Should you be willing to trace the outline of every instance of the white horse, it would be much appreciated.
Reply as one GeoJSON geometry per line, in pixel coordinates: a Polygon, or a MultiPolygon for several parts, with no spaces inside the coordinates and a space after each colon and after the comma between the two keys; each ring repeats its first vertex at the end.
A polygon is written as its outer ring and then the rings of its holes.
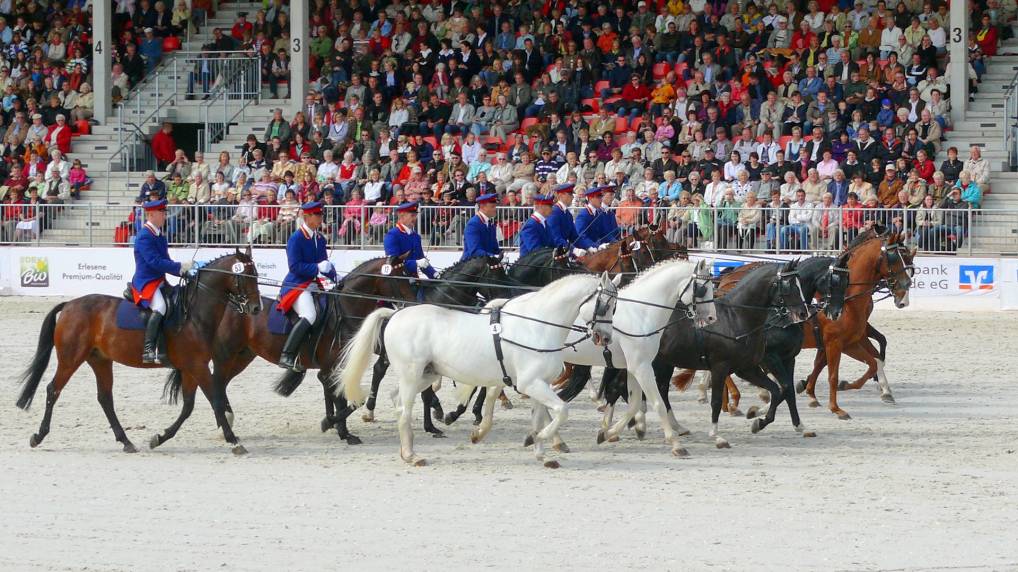
{"type": "MultiPolygon", "coordinates": [[[[658,416],[673,455],[684,456],[688,453],[680,445],[679,436],[687,433],[666,408],[658,393],[652,362],[659,351],[662,333],[677,308],[683,307],[694,314],[696,327],[702,327],[717,320],[713,297],[713,286],[706,261],[673,260],[660,263],[639,275],[634,281],[619,291],[618,303],[613,320],[614,337],[609,347],[612,367],[626,369],[630,381],[635,379],[658,416]]],[[[605,352],[588,341],[583,341],[575,346],[575,352],[567,352],[566,359],[569,363],[588,366],[607,366],[605,352]]],[[[606,437],[613,440],[629,420],[628,416],[599,437],[599,443],[606,437]]],[[[630,392],[631,398],[642,399],[639,389],[630,392]]],[[[567,343],[579,340],[579,336],[569,335],[567,343]]]]}
{"type": "MultiPolygon", "coordinates": [[[[532,426],[535,436],[535,456],[544,463],[544,442],[556,434],[567,417],[567,406],[549,386],[561,371],[566,338],[579,318],[586,334],[598,345],[611,344],[616,288],[605,272],[602,276],[576,275],[562,278],[537,291],[508,300],[494,300],[476,314],[429,305],[420,305],[401,310],[379,309],[368,316],[342,356],[337,376],[337,393],[358,406],[366,398],[361,382],[379,341],[399,379],[398,397],[401,408],[398,424],[402,459],[413,465],[424,465],[426,461],[414,454],[411,424],[415,395],[444,375],[465,385],[490,387],[484,405],[485,419],[470,437],[473,442],[479,442],[491,429],[494,404],[501,388],[505,386],[503,372],[521,393],[530,396],[533,405],[532,426]],[[500,339],[502,361],[497,356],[495,335],[500,339]],[[548,408],[555,412],[554,420],[549,421],[548,408]]],[[[547,461],[544,466],[557,467],[557,461],[547,461]]]]}

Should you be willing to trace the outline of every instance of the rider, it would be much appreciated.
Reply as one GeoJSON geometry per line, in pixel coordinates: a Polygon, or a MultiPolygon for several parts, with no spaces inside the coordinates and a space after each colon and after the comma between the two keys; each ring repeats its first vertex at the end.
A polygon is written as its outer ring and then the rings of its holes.
{"type": "Polygon", "coordinates": [[[571,214],[568,209],[570,204],[574,185],[568,183],[558,185],[553,189],[556,201],[546,223],[556,247],[572,248],[572,254],[578,257],[586,254],[586,250],[577,246],[578,234],[571,214]]]}
{"type": "Polygon", "coordinates": [[[334,266],[328,259],[325,237],[319,232],[323,219],[323,205],[319,200],[302,204],[303,221],[287,241],[286,250],[289,272],[284,279],[277,308],[281,312],[287,312],[292,308],[299,317],[283,347],[279,361],[279,367],[298,371],[298,360],[300,349],[317,318],[317,312],[312,294],[319,284],[319,275],[323,275],[334,281],[338,280],[334,266]]]}
{"type": "Polygon", "coordinates": [[[160,287],[164,283],[166,274],[181,276],[190,271],[193,266],[193,261],[175,262],[169,256],[167,239],[161,232],[166,220],[167,200],[146,201],[143,205],[146,221],[135,239],[134,252],[136,268],[131,284],[131,289],[134,303],[152,310],[145,319],[146,323],[142,361],[147,364],[167,362],[166,355],[161,355],[157,340],[167,308],[160,287]]]}
{"type": "Polygon", "coordinates": [[[388,231],[384,238],[383,245],[386,256],[401,256],[407,253],[411,253],[404,264],[408,274],[416,277],[421,271],[429,278],[435,279],[436,273],[429,260],[425,257],[420,236],[416,230],[416,225],[418,210],[418,203],[414,202],[400,204],[396,209],[397,215],[397,224],[388,231]]]}
{"type": "Polygon", "coordinates": [[[555,243],[546,222],[552,210],[554,199],[551,195],[534,195],[533,199],[534,205],[534,212],[519,231],[520,243],[520,258],[531,252],[546,247],[554,247],[555,243]]]}
{"type": "Polygon", "coordinates": [[[464,232],[464,251],[461,259],[483,256],[501,256],[501,250],[498,243],[495,217],[498,195],[494,193],[479,195],[476,201],[477,207],[477,213],[467,223],[464,232]]]}
{"type": "Polygon", "coordinates": [[[614,216],[603,209],[602,204],[602,197],[604,189],[595,185],[585,192],[587,203],[584,208],[576,215],[575,224],[578,235],[577,246],[589,250],[600,250],[606,248],[613,240],[613,235],[617,233],[617,226],[611,225],[614,221],[614,216]]]}

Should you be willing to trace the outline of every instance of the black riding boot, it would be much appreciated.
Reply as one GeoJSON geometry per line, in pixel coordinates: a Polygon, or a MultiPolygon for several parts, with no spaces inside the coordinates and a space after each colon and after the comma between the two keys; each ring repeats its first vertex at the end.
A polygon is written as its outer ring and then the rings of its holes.
{"type": "Polygon", "coordinates": [[[142,362],[148,364],[161,363],[157,341],[159,336],[164,316],[156,312],[149,312],[146,324],[142,362]]]}
{"type": "Polygon", "coordinates": [[[311,330],[312,324],[305,319],[301,318],[294,326],[282,350],[279,362],[279,367],[296,371],[302,371],[299,367],[298,360],[300,351],[305,339],[311,330]]]}

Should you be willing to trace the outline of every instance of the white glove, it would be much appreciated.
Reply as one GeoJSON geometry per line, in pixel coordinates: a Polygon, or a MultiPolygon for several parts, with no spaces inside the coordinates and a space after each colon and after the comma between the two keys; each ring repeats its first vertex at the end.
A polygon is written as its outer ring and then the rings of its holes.
{"type": "Polygon", "coordinates": [[[418,268],[419,269],[425,269],[431,267],[430,262],[427,258],[424,258],[416,260],[416,264],[418,268]]]}
{"type": "Polygon", "coordinates": [[[584,249],[576,247],[575,246],[572,250],[572,254],[576,257],[581,257],[586,255],[587,251],[584,249]]]}
{"type": "Polygon", "coordinates": [[[609,244],[607,243],[603,243],[597,247],[597,250],[600,251],[607,249],[609,246],[609,244]]]}
{"type": "Polygon", "coordinates": [[[326,274],[333,270],[333,264],[328,260],[324,260],[318,263],[318,269],[320,274],[326,274]]]}
{"type": "Polygon", "coordinates": [[[194,262],[190,260],[187,260],[180,263],[180,273],[182,276],[188,274],[194,266],[194,262]]]}

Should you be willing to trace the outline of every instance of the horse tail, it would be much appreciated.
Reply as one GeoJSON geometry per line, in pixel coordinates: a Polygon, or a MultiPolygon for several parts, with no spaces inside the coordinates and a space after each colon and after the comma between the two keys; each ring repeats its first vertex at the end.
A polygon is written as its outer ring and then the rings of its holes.
{"type": "Polygon", "coordinates": [[[392,308],[381,308],[371,313],[364,321],[353,339],[348,343],[341,356],[339,365],[333,375],[333,379],[336,385],[334,394],[338,397],[345,397],[353,406],[360,406],[366,399],[366,394],[361,384],[363,376],[370,364],[376,345],[384,348],[384,340],[380,339],[383,326],[390,317],[396,312],[392,308]]]}
{"type": "Polygon", "coordinates": [[[44,320],[38,341],[37,350],[30,365],[21,376],[22,390],[16,404],[20,409],[29,409],[40,382],[48,366],[54,345],[54,336],[56,323],[59,312],[65,307],[66,302],[57,305],[51,310],[44,320]]]}
{"type": "Polygon", "coordinates": [[[174,368],[170,370],[165,383],[162,396],[164,402],[171,405],[177,403],[181,394],[182,386],[182,374],[180,370],[174,368]]]}
{"type": "Polygon", "coordinates": [[[697,370],[684,369],[672,378],[671,383],[676,387],[678,391],[682,392],[686,391],[694,378],[697,370]]]}
{"type": "Polygon", "coordinates": [[[579,394],[589,381],[591,376],[591,370],[590,366],[580,366],[574,365],[571,372],[564,372],[563,375],[568,374],[568,378],[564,381],[558,394],[559,398],[567,402],[571,401],[579,394]]]}
{"type": "Polygon", "coordinates": [[[274,387],[274,391],[281,396],[288,397],[300,386],[305,376],[305,371],[298,372],[293,370],[287,370],[276,383],[274,387]]]}

